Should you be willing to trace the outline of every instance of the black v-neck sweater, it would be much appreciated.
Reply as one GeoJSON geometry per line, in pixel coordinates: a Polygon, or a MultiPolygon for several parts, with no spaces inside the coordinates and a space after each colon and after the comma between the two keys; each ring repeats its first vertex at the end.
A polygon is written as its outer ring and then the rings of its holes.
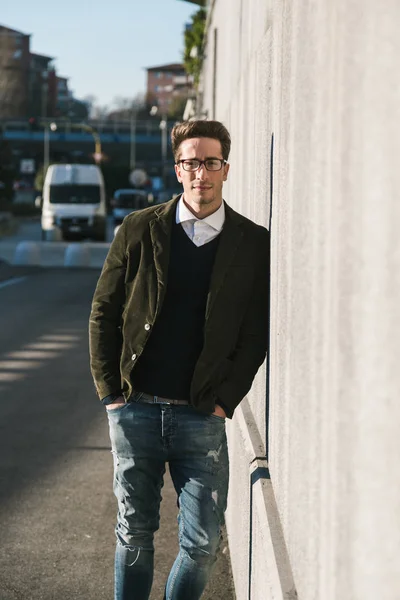
{"type": "Polygon", "coordinates": [[[190,240],[180,224],[174,223],[172,231],[169,266],[166,293],[161,311],[154,325],[146,345],[132,373],[133,388],[138,391],[169,398],[189,400],[191,382],[195,366],[202,349],[206,306],[212,270],[219,241],[219,236],[199,248],[190,240]]]}

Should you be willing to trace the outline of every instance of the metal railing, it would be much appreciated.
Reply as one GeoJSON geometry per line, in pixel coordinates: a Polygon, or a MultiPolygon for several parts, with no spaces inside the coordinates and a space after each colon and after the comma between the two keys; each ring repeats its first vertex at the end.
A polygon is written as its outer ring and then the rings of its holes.
{"type": "MultiPolygon", "coordinates": [[[[115,134],[123,133],[129,134],[131,130],[131,124],[130,120],[118,121],[94,120],[80,121],[52,118],[41,118],[37,120],[37,131],[54,122],[57,126],[57,131],[67,133],[75,132],[81,129],[82,133],[88,132],[88,127],[95,130],[100,134],[104,133],[115,134]]],[[[0,126],[4,132],[9,131],[31,131],[32,127],[27,119],[9,120],[0,120],[0,126]]],[[[148,135],[155,134],[159,134],[160,128],[160,119],[150,119],[146,120],[140,120],[136,121],[136,133],[144,133],[148,135]]]]}

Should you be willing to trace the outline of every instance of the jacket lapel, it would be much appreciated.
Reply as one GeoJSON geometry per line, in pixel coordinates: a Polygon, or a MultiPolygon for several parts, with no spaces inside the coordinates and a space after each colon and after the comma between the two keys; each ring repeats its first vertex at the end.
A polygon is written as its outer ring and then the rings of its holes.
{"type": "Polygon", "coordinates": [[[165,295],[168,272],[172,224],[175,216],[178,198],[159,207],[161,208],[155,212],[156,218],[150,222],[150,233],[153,251],[153,255],[157,278],[157,296],[155,314],[157,316],[161,308],[165,295]]]}
{"type": "Polygon", "coordinates": [[[228,269],[236,255],[243,238],[243,233],[236,219],[236,214],[225,202],[226,217],[223,229],[220,235],[220,239],[213,269],[211,277],[210,288],[207,301],[206,312],[206,319],[208,319],[216,298],[223,284],[228,269]]]}

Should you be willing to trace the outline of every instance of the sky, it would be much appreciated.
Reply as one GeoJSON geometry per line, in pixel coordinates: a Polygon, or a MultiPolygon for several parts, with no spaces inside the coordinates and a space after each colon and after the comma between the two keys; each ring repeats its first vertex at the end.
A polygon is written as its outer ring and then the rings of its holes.
{"type": "Polygon", "coordinates": [[[183,0],[99,0],[93,3],[86,0],[71,0],[58,2],[54,0],[21,0],[13,2],[4,2],[0,12],[0,24],[31,35],[30,47],[32,52],[54,57],[58,75],[69,78],[69,86],[76,98],[81,99],[91,94],[96,97],[96,105],[111,106],[116,97],[132,98],[146,90],[146,68],[169,63],[182,62],[184,42],[183,38],[185,25],[199,7],[183,0]]]}

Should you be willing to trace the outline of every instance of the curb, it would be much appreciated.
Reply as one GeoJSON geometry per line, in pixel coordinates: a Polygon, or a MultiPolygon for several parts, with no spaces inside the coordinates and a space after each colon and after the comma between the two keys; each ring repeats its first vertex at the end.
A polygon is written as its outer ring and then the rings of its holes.
{"type": "Polygon", "coordinates": [[[93,243],[89,242],[81,243],[51,242],[21,241],[16,244],[14,243],[8,245],[7,251],[4,251],[6,243],[3,244],[3,258],[15,266],[65,267],[96,268],[102,268],[110,247],[110,243],[93,243]]]}

